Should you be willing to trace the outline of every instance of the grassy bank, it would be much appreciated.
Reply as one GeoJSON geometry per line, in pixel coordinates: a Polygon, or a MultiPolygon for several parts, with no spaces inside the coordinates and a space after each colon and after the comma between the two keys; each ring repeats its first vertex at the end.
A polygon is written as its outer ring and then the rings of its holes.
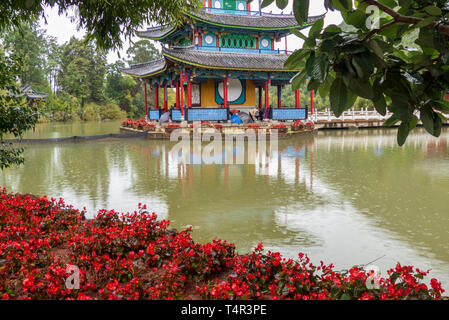
{"type": "Polygon", "coordinates": [[[84,213],[65,204],[63,200],[50,199],[28,195],[8,194],[4,188],[0,193],[0,298],[7,299],[306,299],[440,299],[443,292],[440,282],[432,278],[430,288],[422,282],[427,273],[413,267],[398,265],[388,272],[388,279],[379,279],[377,287],[367,286],[371,275],[356,266],[345,272],[336,272],[331,265],[313,266],[305,254],[299,253],[297,260],[285,259],[278,253],[264,252],[261,243],[248,255],[237,255],[234,245],[220,239],[202,245],[193,241],[189,230],[178,231],[169,229],[169,221],[156,221],[156,215],[147,212],[145,206],[139,205],[139,209],[133,213],[119,214],[114,211],[101,210],[93,220],[85,220],[84,213]]]}

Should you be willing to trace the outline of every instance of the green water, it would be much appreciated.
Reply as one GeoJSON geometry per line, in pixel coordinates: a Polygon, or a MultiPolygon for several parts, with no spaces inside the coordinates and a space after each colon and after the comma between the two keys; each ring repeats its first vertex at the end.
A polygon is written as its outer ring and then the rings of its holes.
{"type": "MultiPolygon", "coordinates": [[[[100,208],[134,211],[139,202],[144,203],[162,218],[170,219],[176,228],[192,225],[194,239],[204,242],[216,237],[235,242],[239,251],[244,253],[262,240],[266,249],[279,251],[290,257],[295,257],[299,251],[307,253],[314,262],[334,263],[338,269],[369,262],[379,257],[385,256],[374,263],[384,272],[398,261],[425,269],[432,268],[431,276],[442,280],[445,288],[449,288],[449,133],[446,129],[440,138],[436,139],[421,131],[414,133],[402,149],[396,145],[395,130],[361,130],[357,131],[323,131],[312,137],[279,141],[279,152],[256,157],[256,164],[238,165],[184,165],[169,153],[174,144],[169,142],[142,140],[115,140],[77,143],[25,145],[25,165],[0,172],[0,184],[10,191],[61,197],[78,208],[86,207],[91,218],[100,208]]],[[[28,134],[26,138],[33,138],[112,133],[118,132],[119,121],[110,123],[47,124],[39,125],[35,133],[28,134]]]]}

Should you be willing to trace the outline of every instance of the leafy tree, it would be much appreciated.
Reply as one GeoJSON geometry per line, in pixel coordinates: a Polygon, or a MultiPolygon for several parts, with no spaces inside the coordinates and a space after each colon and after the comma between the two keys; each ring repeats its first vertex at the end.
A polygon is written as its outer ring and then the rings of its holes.
{"type": "Polygon", "coordinates": [[[62,64],[62,51],[63,47],[58,45],[56,39],[52,37],[48,37],[47,40],[49,51],[47,62],[47,66],[46,70],[47,76],[50,81],[50,83],[53,87],[52,90],[54,94],[56,91],[58,80],[58,75],[60,71],[60,67],[62,64]]]}
{"type": "Polygon", "coordinates": [[[78,98],[81,102],[82,107],[88,102],[101,103],[105,101],[104,92],[104,83],[106,68],[106,58],[104,53],[96,50],[93,44],[85,44],[81,41],[73,37],[62,49],[62,53],[60,70],[58,78],[59,84],[62,90],[78,98]]]}
{"type": "Polygon", "coordinates": [[[33,128],[37,121],[39,115],[35,106],[29,104],[20,96],[20,92],[17,88],[16,75],[19,74],[23,67],[23,60],[19,57],[15,55],[6,55],[0,48],[0,169],[7,168],[14,164],[20,164],[24,162],[24,158],[21,155],[24,149],[20,148],[16,148],[12,145],[3,141],[4,135],[9,134],[19,138],[26,130],[33,128]]]}
{"type": "Polygon", "coordinates": [[[153,43],[148,40],[141,40],[137,42],[127,50],[128,59],[127,63],[131,65],[136,64],[148,62],[162,57],[160,51],[155,47],[153,43]]]}
{"type": "Polygon", "coordinates": [[[46,67],[47,63],[46,58],[49,54],[45,31],[39,29],[37,21],[31,23],[23,23],[20,25],[20,29],[11,30],[3,35],[3,42],[8,52],[23,57],[23,65],[18,75],[22,85],[29,84],[38,91],[45,92],[50,92],[50,87],[49,82],[46,76],[46,67]]]}
{"type": "Polygon", "coordinates": [[[117,61],[117,62],[108,66],[108,71],[106,79],[106,88],[105,90],[106,96],[120,106],[125,111],[130,114],[134,113],[135,109],[133,106],[133,100],[131,96],[132,91],[138,84],[132,77],[128,76],[124,76],[120,71],[120,69],[125,67],[125,63],[122,61],[117,61]]]}
{"type": "MultiPolygon", "coordinates": [[[[123,75],[120,70],[125,67],[125,63],[123,61],[119,61],[114,64],[109,65],[106,82],[106,96],[111,99],[116,103],[131,116],[140,116],[144,114],[144,102],[142,90],[143,86],[141,81],[136,82],[132,77],[123,75]]],[[[142,40],[137,42],[127,50],[128,59],[127,64],[135,64],[148,62],[160,58],[162,53],[148,40],[142,40]]],[[[153,90],[148,90],[148,94],[154,95],[153,90]]],[[[162,96],[162,92],[158,93],[162,96]]],[[[153,102],[151,98],[149,102],[153,102]]]]}
{"type": "MultiPolygon", "coordinates": [[[[355,0],[353,5],[352,0],[324,0],[325,9],[340,12],[346,24],[351,27],[344,30],[340,26],[332,25],[325,28],[323,19],[317,20],[311,28],[307,37],[296,30],[291,30],[305,41],[303,48],[293,53],[286,62],[285,67],[302,70],[292,79],[293,89],[298,88],[307,76],[312,77],[307,89],[317,90],[322,97],[329,96],[332,109],[336,116],[340,116],[342,112],[352,107],[358,96],[372,101],[377,111],[385,116],[387,109],[394,115],[384,123],[389,126],[400,122],[398,133],[398,144],[403,146],[408,135],[421,120],[426,130],[435,137],[440,135],[445,113],[449,113],[449,103],[443,100],[443,96],[449,85],[449,1],[437,0],[355,0]]],[[[309,0],[293,0],[293,7],[295,16],[299,23],[304,23],[308,17],[309,0]]],[[[276,0],[277,7],[283,9],[288,5],[288,0],[276,0]]],[[[262,7],[269,5],[275,0],[263,0],[262,7]]]]}

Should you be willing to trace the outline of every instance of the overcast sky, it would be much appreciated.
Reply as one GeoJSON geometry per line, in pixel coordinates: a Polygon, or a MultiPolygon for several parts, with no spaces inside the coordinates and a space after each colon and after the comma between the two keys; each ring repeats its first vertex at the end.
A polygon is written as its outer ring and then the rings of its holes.
{"type": "MultiPolygon", "coordinates": [[[[76,23],[72,23],[69,17],[64,16],[59,16],[57,9],[53,8],[53,9],[48,8],[44,11],[47,18],[47,25],[41,18],[41,27],[46,30],[48,35],[55,37],[60,44],[67,42],[73,36],[80,38],[84,36],[85,32],[84,30],[77,30],[76,23]]],[[[323,0],[311,0],[310,4],[309,16],[324,14],[325,10],[323,4],[323,0]]],[[[334,12],[329,11],[326,16],[325,21],[325,26],[332,24],[339,24],[343,21],[338,11],[334,12]]],[[[302,40],[295,36],[292,35],[288,37],[288,49],[292,50],[300,48],[302,45],[302,40]]],[[[273,4],[270,6],[262,10],[265,12],[281,13],[281,11],[273,4]]],[[[108,62],[112,63],[119,59],[117,53],[111,52],[108,56],[108,62]]],[[[126,58],[126,49],[130,46],[129,42],[124,43],[124,47],[120,52],[121,56],[126,58]]],[[[292,12],[292,0],[290,0],[289,6],[284,11],[286,14],[292,12]]],[[[258,9],[258,0],[252,2],[252,10],[257,11],[258,9]]],[[[284,41],[276,43],[276,48],[284,49],[285,45],[284,41]]],[[[302,32],[306,34],[310,28],[302,32]]],[[[140,39],[137,38],[132,41],[137,41],[140,39]]]]}

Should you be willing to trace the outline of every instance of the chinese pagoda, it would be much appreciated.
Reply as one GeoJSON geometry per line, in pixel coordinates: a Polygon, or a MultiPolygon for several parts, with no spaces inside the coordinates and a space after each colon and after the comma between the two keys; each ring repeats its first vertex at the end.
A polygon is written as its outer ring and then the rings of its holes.
{"type": "Polygon", "coordinates": [[[198,12],[184,12],[184,22],[180,27],[174,28],[167,25],[152,27],[137,33],[140,37],[158,41],[162,44],[163,58],[145,63],[131,66],[121,71],[145,82],[145,111],[147,119],[158,120],[162,112],[167,112],[167,88],[176,88],[176,105],[170,108],[172,121],[221,121],[229,119],[229,109],[246,110],[257,108],[264,114],[265,119],[286,120],[302,120],[307,118],[307,110],[300,107],[299,91],[296,90],[296,106],[283,107],[281,99],[282,88],[288,84],[297,71],[284,68],[284,64],[289,54],[287,46],[287,36],[291,34],[291,29],[300,30],[310,26],[315,21],[323,16],[310,17],[305,25],[299,25],[293,14],[274,14],[251,10],[251,4],[244,0],[205,0],[203,9],[198,12]],[[278,103],[277,107],[269,107],[269,85],[278,87],[278,103]],[[147,110],[147,84],[155,91],[155,110],[147,110]],[[285,41],[285,50],[275,49],[275,43],[285,41]],[[163,90],[163,103],[159,106],[159,89],[163,90]]]}

